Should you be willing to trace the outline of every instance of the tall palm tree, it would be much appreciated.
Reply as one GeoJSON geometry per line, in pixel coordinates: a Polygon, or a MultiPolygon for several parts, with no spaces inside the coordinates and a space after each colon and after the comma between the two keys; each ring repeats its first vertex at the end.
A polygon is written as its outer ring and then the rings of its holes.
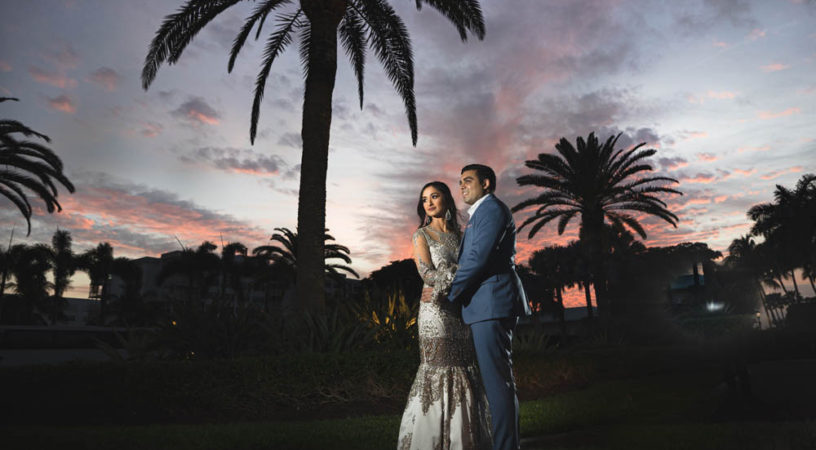
{"type": "MultiPolygon", "coordinates": [[[[35,137],[50,143],[50,138],[29,128],[18,121],[3,119],[0,122],[0,166],[4,166],[0,173],[0,194],[6,197],[20,210],[27,222],[27,235],[30,235],[32,210],[26,189],[33,192],[44,201],[48,212],[61,211],[61,206],[57,200],[58,193],[55,181],[60,183],[72,194],[76,188],[63,173],[63,163],[53,150],[38,142],[23,138],[35,137]]],[[[0,97],[0,102],[9,101],[18,101],[18,99],[9,97],[0,97]]]]}
{"type": "Polygon", "coordinates": [[[100,323],[104,324],[107,308],[108,281],[112,272],[114,259],[112,246],[108,242],[103,242],[81,254],[78,261],[78,268],[87,272],[90,279],[90,290],[89,297],[100,299],[100,323]]]}
{"type": "Polygon", "coordinates": [[[52,237],[52,245],[50,249],[53,265],[54,287],[54,296],[61,300],[65,291],[70,285],[70,280],[76,270],[76,256],[72,250],[72,238],[69,231],[65,230],[57,230],[52,237]]]}
{"type": "MultiPolygon", "coordinates": [[[[299,198],[297,231],[302,237],[298,256],[297,291],[303,303],[321,308],[324,303],[323,234],[325,223],[326,179],[333,93],[337,63],[338,34],[351,63],[358,82],[358,91],[361,109],[363,105],[363,82],[367,46],[375,53],[404,103],[414,146],[417,138],[412,50],[406,27],[386,0],[266,0],[259,3],[247,19],[234,41],[228,64],[228,71],[232,70],[236,58],[256,24],[255,40],[259,38],[266,18],[281,7],[292,5],[290,12],[280,13],[277,17],[277,28],[270,34],[265,46],[261,68],[256,80],[250,127],[250,140],[254,143],[265,85],[273,63],[297,35],[300,42],[300,53],[305,75],[305,86],[301,135],[303,144],[299,198]]],[[[154,37],[145,60],[142,76],[143,87],[147,89],[155,78],[157,70],[162,63],[175,64],[195,35],[214,18],[241,0],[188,0],[177,13],[168,15],[154,37]]],[[[425,4],[439,11],[453,23],[463,41],[467,39],[467,30],[482,40],[484,33],[484,23],[478,0],[416,0],[417,9],[425,4]]]]}
{"type": "Polygon", "coordinates": [[[781,256],[776,261],[783,272],[792,279],[797,298],[801,296],[796,282],[795,269],[809,267],[813,260],[813,255],[816,249],[816,174],[804,174],[792,190],[776,184],[773,202],[755,205],[749,209],[747,216],[755,222],[750,233],[755,236],[764,236],[766,245],[774,248],[776,254],[781,256]]]}
{"type": "MultiPolygon", "coordinates": [[[[274,229],[279,232],[273,234],[270,240],[280,243],[280,245],[273,245],[261,246],[252,250],[254,255],[270,259],[273,263],[275,269],[283,272],[285,278],[293,279],[297,271],[299,261],[298,256],[299,238],[298,234],[284,227],[274,229]]],[[[347,247],[340,244],[328,242],[334,241],[334,237],[330,235],[327,228],[324,232],[324,265],[326,273],[331,276],[340,277],[340,271],[346,272],[358,279],[358,274],[346,264],[351,264],[350,251],[347,247]],[[341,259],[345,264],[327,262],[333,259],[341,259]]]]}
{"type": "Polygon", "coordinates": [[[511,209],[514,213],[532,206],[538,207],[521,225],[518,230],[532,224],[527,238],[532,238],[541,228],[553,220],[558,219],[557,232],[562,235],[572,218],[580,216],[579,237],[592,262],[593,282],[600,315],[608,315],[610,311],[607,302],[603,270],[609,244],[605,239],[604,224],[607,219],[613,227],[620,229],[629,228],[645,239],[647,235],[638,218],[625,211],[629,211],[656,216],[677,227],[678,217],[667,209],[667,204],[654,194],[683,194],[679,191],[668,187],[665,183],[679,183],[675,179],[662,176],[647,176],[642,173],[654,170],[645,160],[656,153],[656,149],[641,149],[645,142],[637,145],[628,151],[614,149],[620,134],[611,136],[602,144],[592,132],[585,141],[581,136],[577,138],[575,147],[564,137],[554,146],[558,154],[540,153],[537,159],[525,161],[525,166],[544,173],[524,175],[516,179],[519,186],[535,186],[545,190],[540,195],[520,202],[511,209]]]}

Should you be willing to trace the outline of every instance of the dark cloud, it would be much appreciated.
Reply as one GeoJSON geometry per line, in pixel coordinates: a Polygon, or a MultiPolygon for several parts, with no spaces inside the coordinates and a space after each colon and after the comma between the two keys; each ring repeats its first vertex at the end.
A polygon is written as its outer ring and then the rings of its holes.
{"type": "Polygon", "coordinates": [[[669,171],[686,166],[688,162],[685,158],[679,157],[662,157],[658,159],[658,163],[663,171],[669,171]]]}
{"type": "Polygon", "coordinates": [[[181,156],[180,160],[186,163],[204,165],[219,170],[230,172],[236,172],[262,176],[277,175],[283,171],[288,174],[286,161],[276,155],[262,155],[248,149],[203,147],[181,156]]]}
{"type": "Polygon", "coordinates": [[[170,113],[174,116],[180,118],[190,123],[197,124],[217,125],[222,115],[213,108],[201,97],[192,97],[170,113]]]}
{"type": "Polygon", "coordinates": [[[691,34],[715,30],[727,23],[735,27],[754,27],[757,23],[753,16],[750,3],[745,0],[703,0],[699,2],[682,2],[682,11],[675,14],[675,21],[681,31],[691,34]]]}

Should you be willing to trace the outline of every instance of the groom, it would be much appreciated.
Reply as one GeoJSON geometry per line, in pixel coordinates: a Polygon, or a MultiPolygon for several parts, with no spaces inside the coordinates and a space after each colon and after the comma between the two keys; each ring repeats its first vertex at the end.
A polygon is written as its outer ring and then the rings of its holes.
{"type": "Polygon", "coordinates": [[[459,185],[465,203],[471,205],[468,211],[470,216],[459,249],[458,267],[448,298],[452,302],[461,301],[463,319],[471,328],[478,361],[491,412],[494,449],[519,449],[519,407],[512,370],[511,351],[512,336],[519,316],[531,314],[523,288],[514,263],[516,227],[509,208],[495,196],[496,176],[492,168],[478,164],[470,164],[462,169],[459,185]]]}

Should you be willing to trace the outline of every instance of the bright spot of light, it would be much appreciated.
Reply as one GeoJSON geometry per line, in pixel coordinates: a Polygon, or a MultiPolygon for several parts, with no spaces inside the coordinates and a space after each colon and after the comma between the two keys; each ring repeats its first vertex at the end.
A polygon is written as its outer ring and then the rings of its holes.
{"type": "Polygon", "coordinates": [[[716,312],[722,310],[724,307],[724,303],[710,302],[706,302],[706,307],[707,311],[712,312],[716,312]]]}

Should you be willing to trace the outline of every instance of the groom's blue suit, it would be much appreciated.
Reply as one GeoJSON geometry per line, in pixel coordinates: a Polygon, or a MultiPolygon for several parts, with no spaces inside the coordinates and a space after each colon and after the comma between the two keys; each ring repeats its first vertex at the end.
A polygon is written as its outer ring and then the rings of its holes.
{"type": "Polygon", "coordinates": [[[492,194],[487,194],[467,223],[459,251],[459,266],[451,287],[448,300],[461,302],[463,319],[471,328],[478,361],[491,411],[494,449],[519,449],[519,426],[518,403],[512,371],[511,350],[512,335],[519,316],[531,314],[520,279],[515,270],[515,225],[509,208],[492,194]]]}

